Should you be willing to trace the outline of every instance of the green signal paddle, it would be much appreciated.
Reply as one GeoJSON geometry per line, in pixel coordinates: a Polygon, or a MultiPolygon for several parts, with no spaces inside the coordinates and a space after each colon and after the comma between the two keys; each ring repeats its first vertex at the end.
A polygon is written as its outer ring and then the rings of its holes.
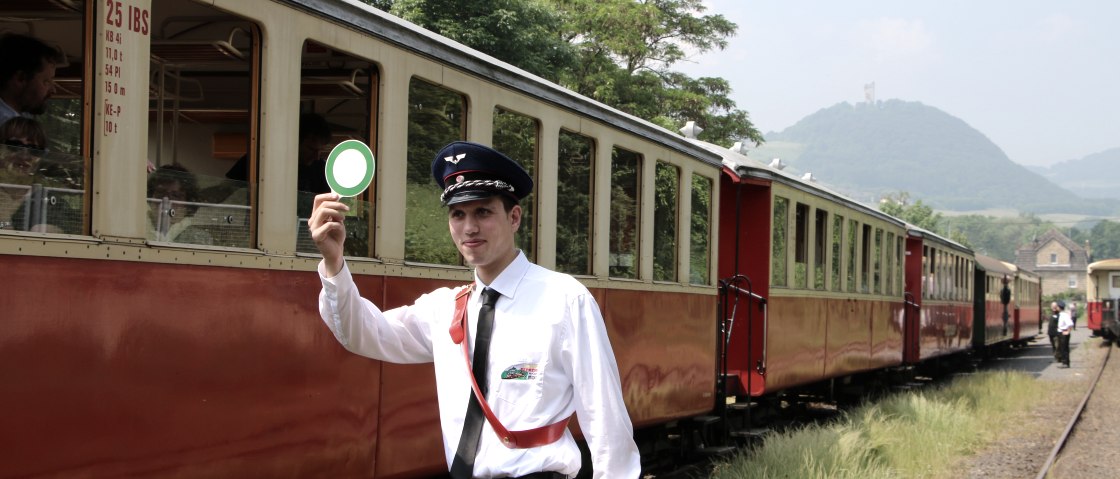
{"type": "Polygon", "coordinates": [[[352,197],[357,196],[367,189],[372,182],[376,165],[374,156],[370,148],[360,140],[346,140],[334,147],[328,157],[325,169],[325,177],[332,191],[343,197],[352,197]]]}

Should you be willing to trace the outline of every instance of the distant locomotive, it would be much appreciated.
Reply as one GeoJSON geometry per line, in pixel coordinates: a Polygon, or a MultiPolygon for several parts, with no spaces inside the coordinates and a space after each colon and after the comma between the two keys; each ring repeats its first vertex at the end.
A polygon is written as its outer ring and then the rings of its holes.
{"type": "Polygon", "coordinates": [[[1091,263],[1087,270],[1087,326],[1093,333],[1114,340],[1120,336],[1120,319],[1117,315],[1117,308],[1120,301],[1120,259],[1108,259],[1091,263]]]}

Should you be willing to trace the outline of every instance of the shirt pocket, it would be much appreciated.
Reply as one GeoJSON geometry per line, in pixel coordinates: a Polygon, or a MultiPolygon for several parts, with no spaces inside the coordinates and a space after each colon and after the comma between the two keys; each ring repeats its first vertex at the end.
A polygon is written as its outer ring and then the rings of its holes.
{"type": "Polygon", "coordinates": [[[539,358],[522,358],[504,366],[499,375],[497,398],[512,405],[524,405],[528,402],[534,403],[543,397],[543,383],[545,363],[539,358]]]}

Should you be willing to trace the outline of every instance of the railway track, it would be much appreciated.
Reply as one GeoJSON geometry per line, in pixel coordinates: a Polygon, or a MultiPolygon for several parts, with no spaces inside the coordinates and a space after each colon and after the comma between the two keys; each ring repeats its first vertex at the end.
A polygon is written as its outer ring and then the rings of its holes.
{"type": "Polygon", "coordinates": [[[1098,385],[1108,366],[1113,347],[1109,347],[1081,401],[1073,412],[1070,419],[1037,475],[1036,479],[1045,479],[1051,472],[1074,432],[1085,413],[1086,407],[1096,390],[1098,385]]]}

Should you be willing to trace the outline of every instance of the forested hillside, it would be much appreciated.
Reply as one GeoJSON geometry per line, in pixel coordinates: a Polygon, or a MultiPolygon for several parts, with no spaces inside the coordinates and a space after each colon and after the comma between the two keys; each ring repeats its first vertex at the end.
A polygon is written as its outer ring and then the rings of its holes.
{"type": "Polygon", "coordinates": [[[965,211],[998,208],[1009,208],[1032,213],[1070,213],[1113,215],[1120,213],[1120,203],[1084,200],[1011,160],[987,137],[961,120],[938,109],[916,102],[891,100],[872,103],[842,103],[820,110],[781,132],[766,134],[767,142],[753,153],[760,158],[780,157],[796,172],[812,172],[816,178],[865,201],[903,190],[938,209],[965,211]]]}

